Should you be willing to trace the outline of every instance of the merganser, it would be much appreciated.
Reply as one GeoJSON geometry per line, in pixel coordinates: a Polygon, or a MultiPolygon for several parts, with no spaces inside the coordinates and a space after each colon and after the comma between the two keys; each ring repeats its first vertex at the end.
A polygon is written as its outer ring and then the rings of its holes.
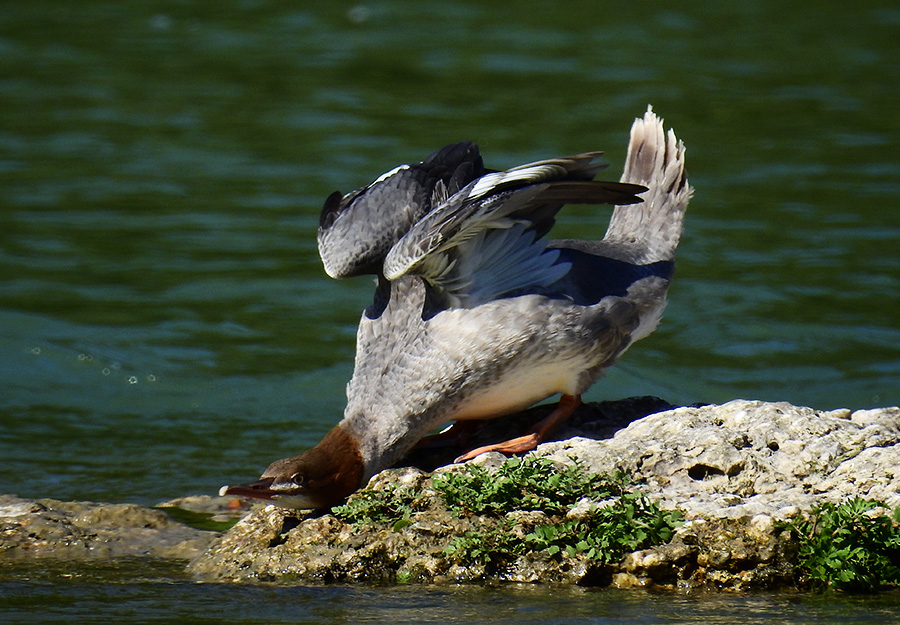
{"type": "Polygon", "coordinates": [[[358,330],[354,373],[347,387],[348,400],[343,419],[310,451],[271,463],[257,483],[222,487],[220,494],[262,499],[295,509],[328,508],[340,502],[384,468],[391,466],[428,434],[444,423],[490,419],[515,412],[560,392],[559,406],[527,435],[471,451],[457,459],[461,462],[491,449],[514,454],[532,449],[579,406],[581,395],[636,341],[654,331],[664,309],[685,210],[692,193],[684,168],[684,146],[650,109],[633,123],[622,182],[600,182],[591,180],[604,166],[595,162],[598,151],[532,163],[501,172],[482,171],[476,146],[466,143],[444,148],[458,160],[424,183],[403,182],[416,168],[406,166],[392,170],[361,191],[327,200],[319,236],[320,250],[329,275],[377,274],[375,301],[364,311],[358,330]],[[565,203],[616,204],[603,240],[544,240],[558,211],[565,203]],[[392,210],[407,216],[387,234],[380,230],[391,221],[392,210]],[[412,188],[401,201],[392,203],[390,189],[412,188]],[[344,235],[327,231],[347,215],[356,214],[341,225],[344,235]],[[428,209],[414,206],[416,196],[428,209]],[[352,243],[342,251],[340,240],[352,243]]]}

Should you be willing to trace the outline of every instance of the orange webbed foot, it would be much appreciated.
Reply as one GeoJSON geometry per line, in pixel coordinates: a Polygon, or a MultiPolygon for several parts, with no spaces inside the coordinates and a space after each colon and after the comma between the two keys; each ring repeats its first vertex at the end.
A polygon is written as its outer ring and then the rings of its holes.
{"type": "Polygon", "coordinates": [[[547,435],[571,417],[574,412],[581,404],[580,395],[563,395],[560,399],[558,406],[553,412],[535,425],[531,433],[502,442],[477,448],[465,453],[457,458],[455,462],[465,462],[479,455],[492,451],[496,451],[506,454],[517,454],[532,450],[545,439],[547,435]]]}

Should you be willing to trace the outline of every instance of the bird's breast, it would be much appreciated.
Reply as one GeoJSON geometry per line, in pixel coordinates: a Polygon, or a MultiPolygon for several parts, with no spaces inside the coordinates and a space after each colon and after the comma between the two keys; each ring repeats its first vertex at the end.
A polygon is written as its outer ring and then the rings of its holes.
{"type": "Polygon", "coordinates": [[[522,410],[539,401],[558,393],[575,395],[583,391],[580,387],[584,372],[591,365],[585,359],[574,357],[565,361],[535,362],[509,368],[479,389],[473,389],[455,408],[448,416],[448,420],[473,420],[494,418],[522,410]]]}

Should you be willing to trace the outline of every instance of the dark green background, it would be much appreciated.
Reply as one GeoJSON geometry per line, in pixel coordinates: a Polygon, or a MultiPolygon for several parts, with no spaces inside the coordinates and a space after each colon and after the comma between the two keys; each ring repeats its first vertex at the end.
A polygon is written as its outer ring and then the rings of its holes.
{"type": "MultiPolygon", "coordinates": [[[[466,138],[479,142],[490,166],[501,167],[577,151],[605,149],[617,178],[631,122],[650,102],[686,142],[694,196],[666,318],[658,331],[636,347],[589,396],[592,400],[654,393],[674,402],[723,401],[740,397],[857,408],[900,403],[900,120],[900,11],[894,2],[692,2],[688,3],[395,1],[364,4],[225,0],[219,2],[8,0],[0,8],[0,493],[151,503],[254,477],[270,461],[312,444],[341,416],[360,310],[372,293],[367,280],[339,283],[324,277],[313,241],[320,205],[331,190],[350,190],[402,162],[419,159],[446,143],[466,138]]],[[[0,613],[4,622],[115,622],[494,623],[807,623],[884,622],[897,615],[896,598],[698,597],[533,588],[376,589],[235,587],[187,584],[176,569],[104,564],[0,570],[0,613]]],[[[601,237],[609,211],[571,206],[559,220],[559,236],[601,237]]]]}
{"type": "MultiPolygon", "coordinates": [[[[825,408],[900,404],[900,148],[900,12],[886,3],[700,2],[669,10],[628,3],[568,2],[394,2],[309,8],[297,2],[35,2],[6,3],[0,13],[0,422],[0,492],[150,503],[252,477],[270,461],[314,443],[341,415],[359,315],[373,288],[367,279],[333,282],[321,270],[314,239],[320,205],[331,190],[347,191],[394,167],[463,137],[477,140],[490,166],[501,167],[577,151],[606,149],[611,177],[619,177],[630,122],[651,103],[686,143],[694,195],[668,311],[659,331],[635,347],[589,395],[592,400],[653,393],[674,402],[725,401],[734,398],[784,400],[825,408]]],[[[607,209],[571,207],[560,217],[558,236],[601,237],[608,219],[607,209]]]]}

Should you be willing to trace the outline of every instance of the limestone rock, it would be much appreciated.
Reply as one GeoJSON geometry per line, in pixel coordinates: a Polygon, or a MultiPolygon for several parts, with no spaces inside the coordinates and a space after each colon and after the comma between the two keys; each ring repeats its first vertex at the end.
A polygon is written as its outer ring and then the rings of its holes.
{"type": "MultiPolygon", "coordinates": [[[[478,517],[458,518],[438,506],[427,504],[399,527],[352,525],[326,515],[304,515],[270,506],[258,508],[189,566],[201,578],[218,580],[399,581],[534,581],[586,584],[700,586],[739,589],[785,585],[794,580],[796,547],[776,521],[789,519],[823,502],[840,502],[855,496],[881,499],[891,506],[900,506],[900,409],[819,411],[787,404],[738,400],[719,406],[669,408],[663,401],[641,398],[585,407],[558,440],[540,445],[534,453],[562,464],[577,463],[585,471],[604,474],[626,471],[639,491],[665,508],[681,510],[689,522],[677,530],[672,542],[630,554],[618,565],[604,566],[567,554],[526,553],[496,569],[481,563],[461,564],[446,555],[447,544],[488,521],[478,517]],[[664,410],[645,416],[639,413],[655,406],[664,410]]],[[[366,489],[400,488],[435,498],[428,473],[409,468],[388,470],[374,477],[366,489]]],[[[508,532],[521,537],[548,518],[542,513],[525,510],[506,514],[508,532]]],[[[609,503],[583,500],[570,509],[566,519],[584,518],[595,507],[609,503]]],[[[471,461],[492,472],[504,458],[490,453],[471,461]]],[[[541,417],[541,408],[528,415],[532,422],[541,417]]],[[[448,466],[437,471],[459,471],[459,466],[448,466]]]]}
{"type": "Polygon", "coordinates": [[[603,474],[624,469],[648,496],[667,507],[678,507],[689,517],[739,518],[765,513],[781,520],[826,501],[836,503],[855,496],[882,500],[895,508],[900,502],[900,409],[818,411],[785,403],[737,400],[719,406],[685,407],[652,414],[634,422],[607,439],[596,440],[580,437],[541,445],[536,452],[563,463],[576,456],[586,470],[603,474]]]}
{"type": "MultiPolygon", "coordinates": [[[[592,512],[612,502],[581,499],[557,519],[537,510],[514,510],[497,519],[451,513],[433,486],[432,475],[463,470],[461,465],[442,466],[460,450],[416,451],[401,466],[379,473],[357,496],[389,490],[411,503],[403,520],[396,523],[347,523],[328,513],[305,513],[257,504],[249,511],[234,508],[238,500],[206,497],[176,499],[161,506],[201,515],[214,521],[245,517],[226,532],[202,531],[175,520],[179,515],[133,505],[24,499],[0,495],[0,561],[136,557],[190,561],[189,570],[199,579],[218,581],[313,582],[556,582],[588,585],[696,587],[739,589],[790,586],[796,579],[797,548],[779,522],[794,518],[825,502],[840,503],[857,496],[900,507],[900,408],[822,411],[782,403],[736,400],[720,406],[674,407],[653,397],[583,405],[556,440],[542,444],[532,453],[600,475],[626,471],[634,487],[663,508],[681,510],[687,522],[676,530],[669,543],[635,551],[608,565],[569,552],[522,551],[498,564],[487,557],[471,562],[455,558],[450,544],[461,537],[494,529],[521,541],[540,524],[591,520],[592,512]]],[[[523,432],[551,409],[541,406],[488,424],[470,444],[479,445],[523,432]]],[[[489,472],[497,471],[505,457],[487,453],[470,462],[489,472]]]]}
{"type": "Polygon", "coordinates": [[[187,560],[205,551],[216,534],[194,529],[173,520],[161,511],[130,504],[109,504],[86,502],[65,502],[49,499],[29,500],[3,494],[0,498],[0,558],[7,560],[20,560],[49,558],[60,560],[107,559],[130,556],[187,560]]]}

